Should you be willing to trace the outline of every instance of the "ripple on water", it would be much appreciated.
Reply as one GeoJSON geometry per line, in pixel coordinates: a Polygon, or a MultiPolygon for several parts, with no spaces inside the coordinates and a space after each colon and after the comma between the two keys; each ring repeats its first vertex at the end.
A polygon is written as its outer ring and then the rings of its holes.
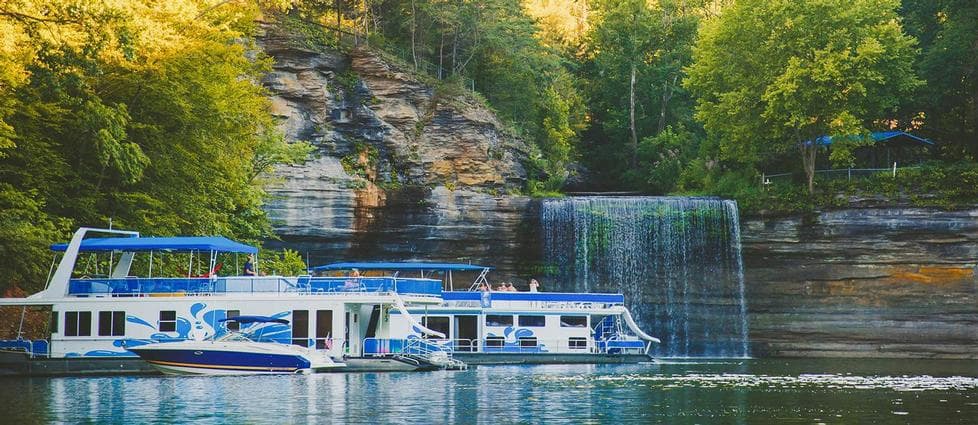
{"type": "Polygon", "coordinates": [[[554,376],[546,377],[552,380],[568,382],[591,380],[611,384],[626,384],[631,385],[637,382],[649,382],[668,387],[762,387],[790,389],[819,387],[829,389],[864,389],[868,390],[883,389],[898,391],[926,391],[930,390],[955,391],[978,389],[978,378],[961,376],[937,377],[928,375],[908,376],[855,376],[848,374],[803,374],[796,376],[779,376],[744,374],[725,374],[654,375],[554,376]]]}

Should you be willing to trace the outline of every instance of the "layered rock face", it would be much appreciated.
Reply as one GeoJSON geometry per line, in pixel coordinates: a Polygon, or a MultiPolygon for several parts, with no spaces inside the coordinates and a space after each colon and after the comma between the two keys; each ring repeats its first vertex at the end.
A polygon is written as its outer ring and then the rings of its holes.
{"type": "Polygon", "coordinates": [[[459,90],[453,95],[444,94],[369,50],[356,48],[349,54],[309,48],[270,24],[258,44],[274,60],[273,71],[262,81],[270,92],[274,114],[282,119],[280,127],[288,139],[307,141],[315,147],[314,159],[300,166],[284,167],[276,171],[281,182],[272,189],[273,199],[266,208],[286,246],[307,253],[311,264],[345,260],[468,260],[504,257],[516,250],[527,211],[527,198],[499,196],[521,190],[527,177],[522,165],[528,153],[525,143],[507,132],[491,111],[459,90]]]}
{"type": "Polygon", "coordinates": [[[750,219],[742,221],[743,254],[753,355],[757,356],[978,358],[978,279],[975,272],[978,255],[978,209],[954,212],[912,208],[872,208],[824,212],[812,218],[750,219]]]}

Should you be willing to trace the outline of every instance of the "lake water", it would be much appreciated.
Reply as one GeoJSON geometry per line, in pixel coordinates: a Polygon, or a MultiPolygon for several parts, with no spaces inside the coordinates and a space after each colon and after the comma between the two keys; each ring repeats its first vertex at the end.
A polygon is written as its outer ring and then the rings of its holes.
{"type": "Polygon", "coordinates": [[[411,373],[344,373],[288,376],[196,377],[138,376],[112,377],[1,378],[0,387],[0,423],[315,423],[580,423],[759,424],[875,423],[978,424],[978,362],[899,360],[766,360],[734,360],[668,361],[658,364],[602,365],[480,366],[467,371],[411,373]]]}

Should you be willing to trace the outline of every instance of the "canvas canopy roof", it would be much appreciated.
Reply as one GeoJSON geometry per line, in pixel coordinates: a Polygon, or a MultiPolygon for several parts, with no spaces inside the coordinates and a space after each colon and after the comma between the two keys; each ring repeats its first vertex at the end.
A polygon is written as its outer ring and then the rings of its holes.
{"type": "MultiPolygon", "coordinates": [[[[221,236],[193,236],[191,237],[141,237],[93,238],[83,240],[80,247],[80,252],[107,251],[212,251],[242,253],[258,253],[258,248],[240,243],[221,236]]],[[[51,250],[62,252],[67,249],[67,244],[62,243],[52,245],[51,250]]]]}
{"type": "MultiPolygon", "coordinates": [[[[933,141],[916,136],[912,134],[901,131],[888,131],[884,132],[873,132],[871,136],[877,144],[878,143],[907,142],[930,146],[934,145],[933,141]]],[[[816,139],[816,141],[819,145],[827,146],[832,144],[833,137],[829,136],[822,136],[816,139]]]]}

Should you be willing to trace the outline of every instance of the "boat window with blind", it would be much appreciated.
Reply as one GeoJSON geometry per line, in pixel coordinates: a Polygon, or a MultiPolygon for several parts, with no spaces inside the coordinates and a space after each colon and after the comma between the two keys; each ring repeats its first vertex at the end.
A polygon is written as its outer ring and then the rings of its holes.
{"type": "Polygon", "coordinates": [[[56,311],[52,311],[50,325],[50,333],[54,334],[59,332],[59,318],[60,314],[56,311]]]}
{"type": "Polygon", "coordinates": [[[160,311],[159,315],[158,328],[160,332],[176,332],[176,311],[160,311]]]}
{"type": "MultiPolygon", "coordinates": [[[[449,337],[450,333],[449,325],[450,321],[450,317],[432,316],[426,316],[422,318],[422,325],[434,331],[440,332],[449,337]]],[[[426,334],[425,337],[429,337],[426,334]]]]}
{"type": "Polygon", "coordinates": [[[580,327],[582,328],[587,327],[587,316],[560,316],[560,321],[561,327],[580,327]]]}
{"type": "Polygon", "coordinates": [[[309,345],[308,337],[309,337],[309,310],[292,310],[292,344],[305,347],[309,345]]]}
{"type": "Polygon", "coordinates": [[[519,315],[518,320],[519,326],[526,327],[545,327],[546,323],[546,316],[541,316],[519,315]]]}
{"type": "Polygon", "coordinates": [[[536,337],[520,337],[519,340],[519,346],[522,347],[535,347],[538,345],[538,341],[536,337]]]}
{"type": "Polygon", "coordinates": [[[101,311],[99,313],[98,336],[125,336],[125,311],[101,311]]]}
{"type": "MultiPolygon", "coordinates": [[[[227,331],[240,331],[240,323],[235,321],[235,322],[226,321],[225,323],[227,331]]],[[[240,316],[240,310],[226,310],[226,318],[232,318],[240,316]]]]}
{"type": "Polygon", "coordinates": [[[485,315],[485,326],[512,326],[514,322],[512,315],[485,315]]]}
{"type": "Polygon", "coordinates": [[[587,349],[587,339],[583,337],[570,337],[568,344],[569,349],[587,349]]]}
{"type": "Polygon", "coordinates": [[[492,336],[485,338],[485,347],[495,347],[497,348],[505,346],[505,340],[503,337],[492,336]]]}
{"type": "Polygon", "coordinates": [[[91,336],[91,312],[65,312],[65,336],[91,336]]]}

